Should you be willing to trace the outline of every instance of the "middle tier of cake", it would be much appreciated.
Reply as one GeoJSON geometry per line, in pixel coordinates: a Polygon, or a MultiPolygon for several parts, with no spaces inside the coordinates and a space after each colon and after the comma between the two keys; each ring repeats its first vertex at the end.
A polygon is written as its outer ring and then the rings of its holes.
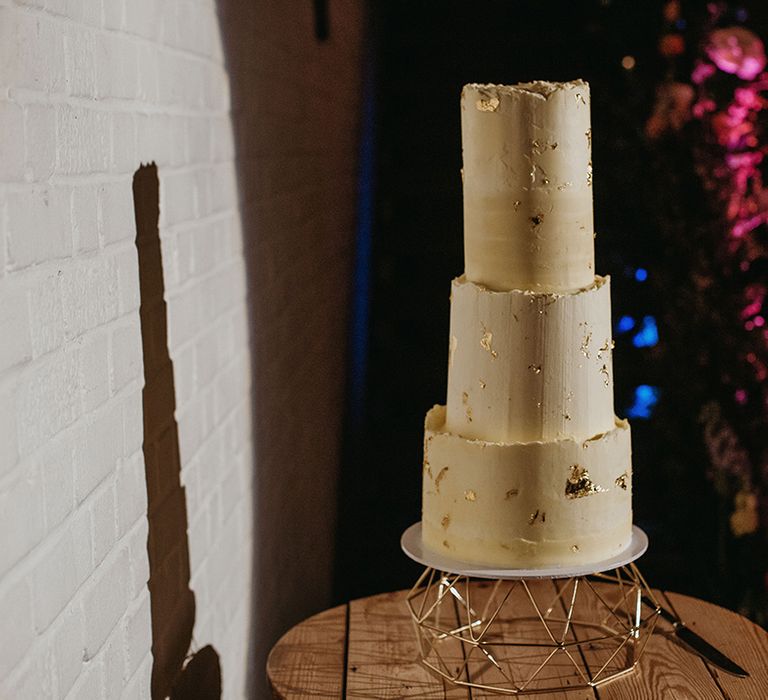
{"type": "Polygon", "coordinates": [[[609,277],[597,277],[591,286],[574,292],[539,294],[521,290],[499,291],[491,290],[460,277],[453,281],[451,310],[446,431],[465,438],[507,443],[557,440],[567,436],[581,441],[614,428],[610,284],[609,277]]]}

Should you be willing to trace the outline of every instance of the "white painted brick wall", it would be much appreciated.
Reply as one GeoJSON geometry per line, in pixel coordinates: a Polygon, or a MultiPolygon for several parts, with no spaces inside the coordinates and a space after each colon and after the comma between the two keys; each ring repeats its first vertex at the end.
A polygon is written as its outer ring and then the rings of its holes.
{"type": "Polygon", "coordinates": [[[141,162],[156,161],[161,181],[161,232],[178,403],[189,417],[180,421],[180,439],[186,447],[184,473],[203,449],[208,480],[189,510],[193,575],[205,588],[198,596],[197,645],[212,643],[220,654],[226,698],[244,695],[246,672],[241,651],[248,648],[248,630],[215,602],[238,581],[231,604],[248,610],[251,568],[249,471],[252,467],[249,419],[240,422],[226,447],[220,440],[233,412],[250,414],[249,373],[242,250],[237,201],[237,182],[230,129],[227,83],[214,0],[109,0],[102,2],[0,1],[0,621],[0,698],[141,698],[149,696],[151,627],[148,589],[147,534],[141,391],[143,383],[132,177],[141,162]],[[242,524],[227,545],[191,524],[212,521],[209,504],[224,483],[230,490],[233,478],[241,485],[214,519],[242,524]],[[222,355],[220,338],[232,337],[232,324],[241,326],[222,355]],[[213,568],[205,564],[214,543],[220,552],[213,568]],[[218,628],[204,627],[211,617],[230,620],[218,628]],[[214,412],[214,396],[222,396],[221,414],[214,412]]]}
{"type": "Polygon", "coordinates": [[[192,587],[198,603],[192,649],[212,643],[220,657],[225,698],[263,695],[263,655],[286,625],[328,603],[335,470],[344,358],[344,292],[348,284],[355,193],[354,168],[361,5],[354,0],[331,0],[332,40],[321,46],[313,36],[312,3],[218,0],[0,0],[0,630],[0,698],[85,700],[149,698],[152,663],[142,401],[143,369],[131,176],[141,163],[156,162],[160,180],[160,222],[170,353],[174,366],[182,482],[186,490],[192,587]],[[294,376],[280,396],[269,387],[251,392],[247,294],[285,308],[253,332],[263,345],[298,328],[313,328],[305,354],[276,354],[264,367],[271,377],[294,376]],[[284,425],[302,435],[297,453],[281,434],[260,430],[254,465],[251,407],[253,398],[280,423],[298,405],[316,406],[317,420],[307,422],[303,407],[284,425]],[[307,519],[306,538],[284,541],[280,518],[307,519]],[[283,556],[272,571],[253,564],[252,547],[265,548],[262,560],[283,556]],[[308,591],[301,559],[306,555],[318,585],[308,591]],[[301,469],[313,490],[290,491],[301,469]],[[345,81],[337,91],[321,84],[337,74],[345,81]],[[230,94],[237,89],[237,115],[230,118],[230,94]],[[218,13],[230,23],[225,47],[218,13]],[[250,511],[271,492],[263,514],[250,511]],[[245,256],[252,256],[250,290],[245,256]],[[262,604],[251,618],[254,594],[262,604]],[[264,532],[253,532],[254,519],[263,523],[264,532]],[[323,506],[307,509],[305,496],[323,506]]]}

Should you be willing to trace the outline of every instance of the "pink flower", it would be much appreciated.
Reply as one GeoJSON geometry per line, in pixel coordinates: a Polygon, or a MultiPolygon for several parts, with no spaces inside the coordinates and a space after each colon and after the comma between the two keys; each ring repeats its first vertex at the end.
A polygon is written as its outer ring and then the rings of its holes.
{"type": "Polygon", "coordinates": [[[714,101],[708,98],[703,98],[694,104],[692,109],[694,117],[701,119],[707,114],[715,111],[716,105],[714,101]]]}
{"type": "Polygon", "coordinates": [[[735,74],[740,78],[746,80],[752,80],[763,71],[766,65],[766,57],[763,43],[753,32],[741,27],[732,27],[713,31],[709,37],[709,41],[706,51],[709,58],[714,62],[717,67],[727,73],[735,74]]]}
{"type": "Polygon", "coordinates": [[[698,63],[693,70],[691,78],[695,84],[701,84],[715,74],[716,68],[710,63],[698,63]]]}
{"type": "MultiPolygon", "coordinates": [[[[730,112],[718,112],[711,118],[712,129],[719,144],[725,148],[731,150],[739,148],[747,136],[751,134],[754,129],[752,123],[731,114],[730,112]]],[[[745,168],[750,162],[750,153],[740,153],[727,157],[726,162],[729,168],[736,170],[745,168]]]]}
{"type": "Polygon", "coordinates": [[[762,101],[756,89],[754,89],[754,84],[746,87],[740,87],[735,89],[734,94],[735,102],[743,108],[751,110],[760,110],[763,105],[762,101]]]}

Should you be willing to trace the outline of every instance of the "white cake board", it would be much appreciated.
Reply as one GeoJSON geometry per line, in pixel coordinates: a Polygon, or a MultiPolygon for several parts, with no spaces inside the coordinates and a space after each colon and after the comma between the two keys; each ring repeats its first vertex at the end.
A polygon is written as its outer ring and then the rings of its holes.
{"type": "Polygon", "coordinates": [[[644,554],[648,546],[648,538],[644,531],[633,525],[630,545],[621,553],[609,559],[590,564],[558,567],[554,566],[536,569],[500,569],[496,567],[461,561],[433,551],[424,546],[422,539],[421,522],[418,522],[406,529],[401,538],[401,547],[407,556],[418,563],[437,570],[477,578],[514,580],[527,579],[554,579],[586,576],[622,567],[634,561],[644,554]]]}

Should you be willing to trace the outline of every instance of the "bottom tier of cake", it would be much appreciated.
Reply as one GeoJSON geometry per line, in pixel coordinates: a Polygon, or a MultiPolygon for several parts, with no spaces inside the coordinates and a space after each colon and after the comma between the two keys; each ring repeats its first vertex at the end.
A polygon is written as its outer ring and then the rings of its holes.
{"type": "Polygon", "coordinates": [[[617,418],[614,429],[584,441],[565,439],[551,442],[501,443],[465,438],[445,431],[445,406],[435,406],[427,413],[425,429],[422,530],[425,546],[464,561],[509,568],[531,568],[599,562],[619,554],[630,544],[632,532],[631,479],[631,444],[629,424],[617,418]]]}

